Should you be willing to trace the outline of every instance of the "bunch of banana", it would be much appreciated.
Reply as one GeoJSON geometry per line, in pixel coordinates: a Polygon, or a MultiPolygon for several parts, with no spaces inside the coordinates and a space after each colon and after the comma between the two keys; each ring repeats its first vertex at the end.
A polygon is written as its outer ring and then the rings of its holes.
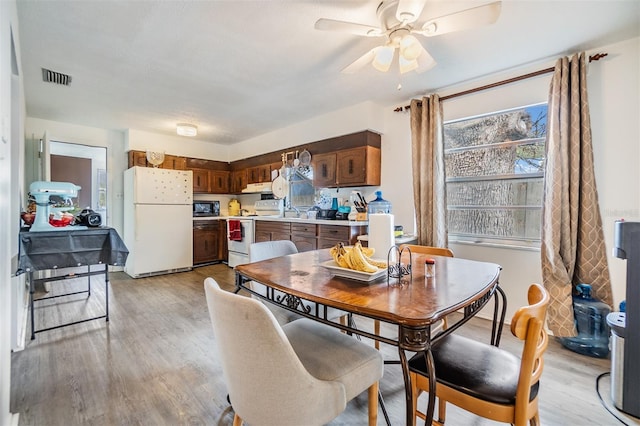
{"type": "Polygon", "coordinates": [[[374,249],[362,247],[359,241],[352,247],[346,247],[341,243],[337,244],[330,249],[330,253],[337,264],[341,267],[369,273],[377,272],[379,268],[386,268],[388,263],[375,260],[370,258],[374,253],[374,249]]]}

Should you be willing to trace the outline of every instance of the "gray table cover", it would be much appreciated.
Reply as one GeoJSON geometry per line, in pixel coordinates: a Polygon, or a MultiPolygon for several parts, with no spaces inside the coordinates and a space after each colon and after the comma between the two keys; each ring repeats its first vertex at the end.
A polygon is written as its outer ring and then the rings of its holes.
{"type": "Polygon", "coordinates": [[[99,264],[120,265],[124,266],[129,252],[127,248],[115,229],[106,227],[37,232],[22,231],[19,234],[19,262],[16,276],[25,272],[99,264]]]}

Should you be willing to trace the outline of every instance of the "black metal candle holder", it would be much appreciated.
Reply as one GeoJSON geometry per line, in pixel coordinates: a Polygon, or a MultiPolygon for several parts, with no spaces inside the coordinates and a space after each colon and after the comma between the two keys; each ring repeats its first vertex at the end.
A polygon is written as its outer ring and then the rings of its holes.
{"type": "Polygon", "coordinates": [[[412,282],[412,254],[410,248],[406,247],[401,250],[395,245],[389,249],[387,257],[387,284],[390,285],[392,280],[397,279],[399,284],[407,284],[412,282]],[[406,249],[409,255],[408,263],[404,265],[401,261],[402,255],[406,249]],[[396,261],[392,262],[394,253],[396,256],[396,261]],[[407,275],[410,279],[406,279],[407,275]]]}

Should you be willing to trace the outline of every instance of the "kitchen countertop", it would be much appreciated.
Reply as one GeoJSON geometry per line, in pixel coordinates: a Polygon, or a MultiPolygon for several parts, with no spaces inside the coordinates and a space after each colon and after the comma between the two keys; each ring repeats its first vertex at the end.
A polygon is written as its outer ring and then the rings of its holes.
{"type": "MultiPolygon", "coordinates": [[[[404,235],[395,237],[395,242],[397,245],[414,243],[417,242],[417,236],[415,235],[406,234],[404,235]]],[[[367,241],[368,243],[368,236],[366,233],[365,235],[361,235],[356,238],[361,241],[367,241]]]]}
{"type": "Polygon", "coordinates": [[[193,217],[193,221],[208,220],[253,220],[300,223],[317,224],[344,226],[367,226],[369,222],[365,221],[333,220],[297,218],[289,217],[255,216],[205,216],[203,217],[193,217]]]}

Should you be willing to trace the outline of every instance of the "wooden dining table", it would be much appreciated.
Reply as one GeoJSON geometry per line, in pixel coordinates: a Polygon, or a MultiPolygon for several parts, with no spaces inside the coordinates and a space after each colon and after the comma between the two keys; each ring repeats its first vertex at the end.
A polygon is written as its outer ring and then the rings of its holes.
{"type": "MultiPolygon", "coordinates": [[[[341,277],[341,270],[335,269],[328,248],[294,254],[253,263],[236,266],[236,287],[291,311],[349,332],[377,340],[397,347],[405,385],[406,425],[414,425],[413,402],[407,356],[406,351],[423,353],[430,377],[435,379],[436,374],[430,349],[432,344],[445,335],[454,331],[480,311],[499,290],[498,283],[501,267],[497,264],[450,257],[427,256],[435,260],[435,274],[431,277],[425,277],[425,261],[426,255],[403,253],[399,260],[406,272],[407,266],[411,264],[411,274],[404,276],[402,280],[388,277],[385,271],[376,280],[366,281],[367,277],[357,279],[341,277]],[[381,321],[398,329],[394,335],[358,329],[353,321],[343,324],[336,320],[329,319],[328,308],[335,308],[353,314],[381,321]],[[448,319],[448,328],[433,333],[441,319],[456,311],[463,313],[453,322],[448,319]],[[266,295],[252,291],[249,281],[255,281],[267,285],[266,295]]],[[[435,404],[435,380],[431,380],[426,424],[431,425],[435,404]]],[[[494,330],[497,321],[494,314],[494,330]]]]}

